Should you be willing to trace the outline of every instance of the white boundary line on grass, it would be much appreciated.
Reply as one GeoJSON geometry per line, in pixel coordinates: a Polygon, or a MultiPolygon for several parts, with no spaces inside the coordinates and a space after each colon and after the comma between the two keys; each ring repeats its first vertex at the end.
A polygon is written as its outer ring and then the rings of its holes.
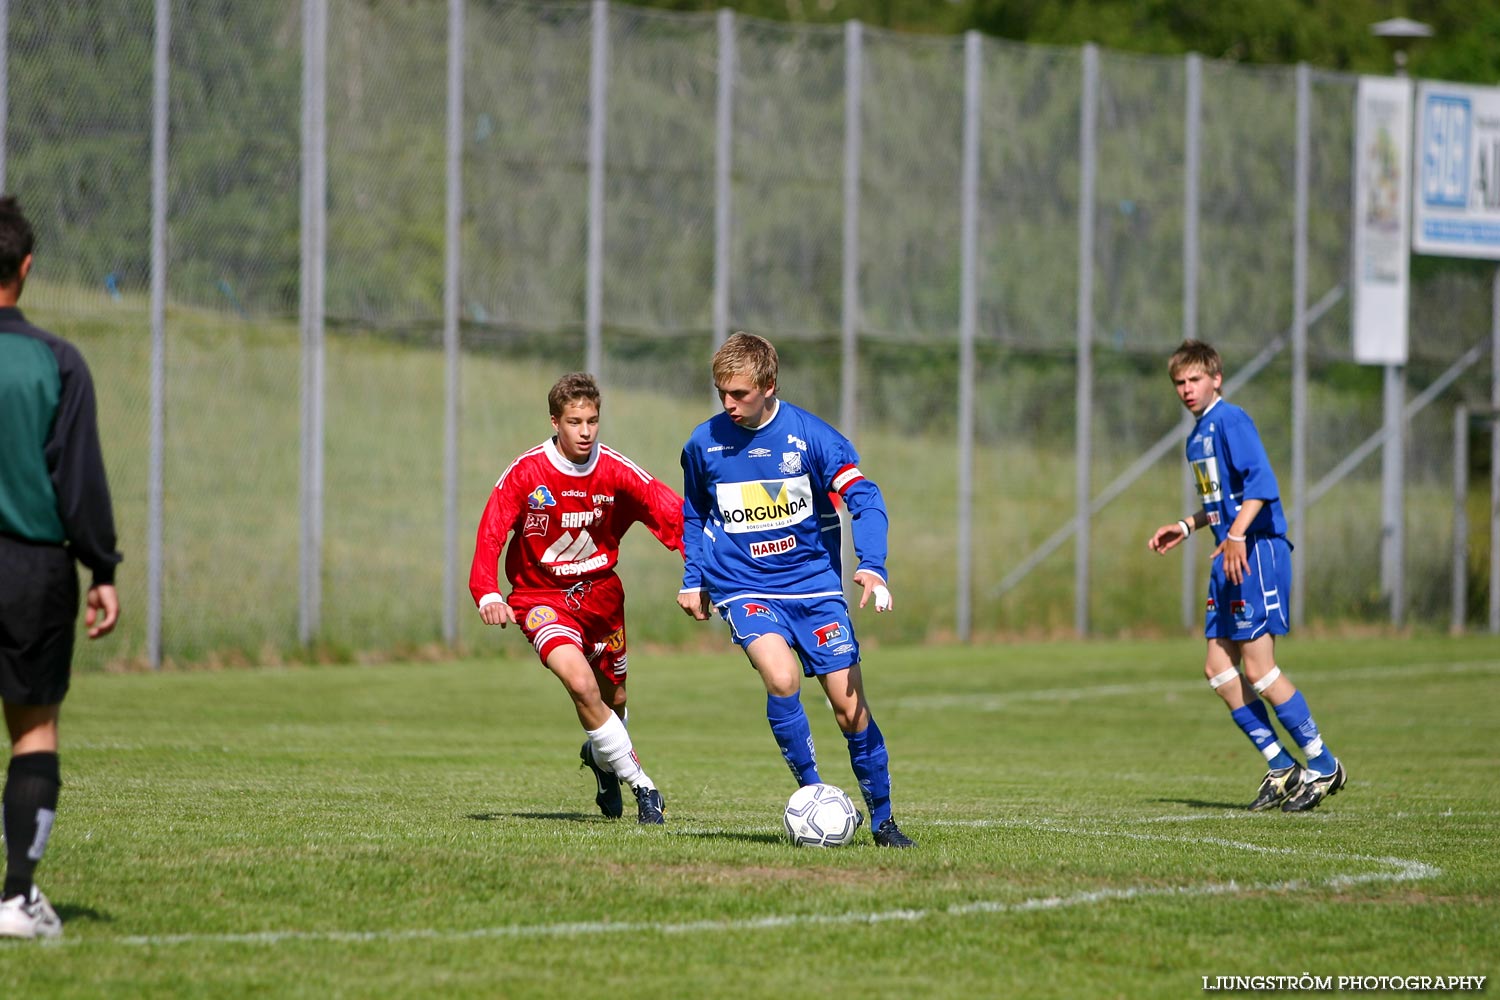
{"type": "Polygon", "coordinates": [[[106,944],[153,947],[179,945],[270,945],[311,942],[346,943],[554,938],[651,933],[667,935],[734,932],[802,927],[918,922],[935,918],[1027,912],[1159,897],[1192,898],[1270,892],[1293,892],[1324,888],[1340,889],[1367,883],[1412,881],[1440,876],[1441,869],[1420,861],[1263,845],[1217,837],[1195,837],[1064,826],[1051,821],[974,820],[940,822],[934,825],[982,827],[1021,827],[1055,833],[1185,843],[1272,855],[1296,855],[1387,867],[1387,871],[1343,872],[1322,879],[1243,883],[1231,881],[1162,886],[1147,885],[1083,891],[1066,895],[1034,897],[1017,901],[976,901],[935,908],[853,912],[833,914],[795,913],[740,920],[671,922],[581,922],[501,926],[463,930],[431,928],[373,931],[273,931],[233,934],[178,934],[66,939],[57,943],[106,944]]]}
{"type": "MultiPolygon", "coordinates": [[[[894,708],[917,711],[963,709],[980,712],[994,712],[1015,704],[1191,692],[1202,687],[1202,680],[1186,680],[1094,685],[1080,687],[1027,690],[990,694],[979,693],[918,695],[886,700],[894,708]]],[[[1376,680],[1440,674],[1500,673],[1500,660],[1374,666],[1322,671],[1313,669],[1307,671],[1307,676],[1316,681],[1331,680],[1376,680]]]]}

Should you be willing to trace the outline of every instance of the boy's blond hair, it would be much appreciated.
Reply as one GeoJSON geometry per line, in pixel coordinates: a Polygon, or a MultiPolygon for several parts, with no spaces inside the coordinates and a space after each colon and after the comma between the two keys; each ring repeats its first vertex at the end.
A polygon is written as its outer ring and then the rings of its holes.
{"type": "Polygon", "coordinates": [[[777,351],[771,342],[762,337],[744,332],[737,332],[728,338],[715,354],[712,361],[712,376],[716,386],[722,385],[733,376],[742,375],[749,377],[758,389],[765,390],[776,384],[779,366],[777,351]]]}
{"type": "Polygon", "coordinates": [[[1188,339],[1181,344],[1169,359],[1168,368],[1169,376],[1175,378],[1182,371],[1189,368],[1198,368],[1210,377],[1222,374],[1222,361],[1219,354],[1211,345],[1198,340],[1188,339]]]}

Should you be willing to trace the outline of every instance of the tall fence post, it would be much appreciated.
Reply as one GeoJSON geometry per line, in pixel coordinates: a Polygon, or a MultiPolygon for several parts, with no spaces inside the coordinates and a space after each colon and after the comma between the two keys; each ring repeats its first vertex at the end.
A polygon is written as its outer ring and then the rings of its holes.
{"type": "Polygon", "coordinates": [[[1080,179],[1079,183],[1078,284],[1076,311],[1077,376],[1076,381],[1075,508],[1075,631],[1081,636],[1087,635],[1089,628],[1092,431],[1093,409],[1093,317],[1097,111],[1099,92],[1099,51],[1097,45],[1087,44],[1083,50],[1080,120],[1080,179]]]}
{"type": "MultiPolygon", "coordinates": [[[[1491,634],[1500,634],[1500,418],[1491,423],[1491,470],[1489,519],[1490,539],[1490,563],[1488,623],[1491,634]]],[[[1492,413],[1500,415],[1500,266],[1497,267],[1492,280],[1492,322],[1490,351],[1491,361],[1491,394],[1490,401],[1492,413]]]]}
{"type": "Polygon", "coordinates": [[[846,21],[845,98],[845,132],[843,190],[844,203],[843,226],[841,370],[840,428],[852,441],[856,438],[857,400],[857,338],[860,325],[860,201],[862,126],[863,31],[861,21],[846,21]]]}
{"type": "Polygon", "coordinates": [[[975,412],[975,348],[978,289],[977,241],[979,155],[983,44],[980,32],[970,31],[965,34],[965,73],[960,211],[961,269],[959,350],[956,560],[957,571],[955,608],[957,640],[968,642],[972,635],[972,552],[974,426],[975,412]]]}
{"type": "Polygon", "coordinates": [[[1469,427],[1470,415],[1468,407],[1461,403],[1454,409],[1453,440],[1453,508],[1452,571],[1451,577],[1452,599],[1450,631],[1455,634],[1463,632],[1466,624],[1467,598],[1467,551],[1469,536],[1467,501],[1469,486],[1469,427]]]}
{"type": "MultiPolygon", "coordinates": [[[[1308,282],[1308,218],[1310,194],[1311,128],[1311,73],[1307,64],[1299,63],[1296,70],[1296,122],[1293,311],[1291,354],[1292,375],[1291,396],[1292,435],[1291,456],[1292,515],[1289,529],[1293,550],[1303,551],[1307,532],[1306,474],[1308,433],[1308,331],[1307,308],[1308,282]]],[[[1291,622],[1299,625],[1303,622],[1305,565],[1307,560],[1303,557],[1292,560],[1291,622]]]]}
{"type": "Polygon", "coordinates": [[[301,600],[298,637],[303,645],[311,644],[320,627],[324,483],[325,344],[324,329],[326,226],[326,88],[327,0],[304,0],[304,30],[300,314],[302,347],[301,600]]]}
{"type": "Polygon", "coordinates": [[[460,406],[461,382],[460,327],[462,203],[465,39],[465,0],[449,0],[446,114],[445,258],[443,304],[443,339],[445,364],[444,450],[445,527],[444,540],[443,636],[446,646],[455,647],[458,638],[457,583],[459,568],[457,551],[458,523],[460,406]]]}
{"type": "Polygon", "coordinates": [[[0,193],[6,192],[6,176],[8,153],[6,137],[8,129],[8,58],[9,38],[8,34],[9,16],[9,0],[0,0],[0,193]]]}
{"type": "Polygon", "coordinates": [[[150,326],[151,330],[149,449],[148,470],[146,659],[154,669],[162,664],[164,489],[165,306],[167,267],[166,250],[170,43],[170,0],[156,0],[154,49],[151,168],[150,326]]]}
{"type": "Polygon", "coordinates": [[[609,59],[608,0],[593,0],[589,103],[590,110],[588,142],[588,214],[585,310],[586,369],[602,380],[602,304],[606,131],[609,59]]]}
{"type": "MultiPolygon", "coordinates": [[[[1186,58],[1185,74],[1186,90],[1184,129],[1183,311],[1182,326],[1184,340],[1198,338],[1199,243],[1200,213],[1202,59],[1197,53],[1190,53],[1186,58]]],[[[1190,628],[1195,622],[1200,591],[1198,585],[1200,562],[1196,555],[1198,543],[1190,536],[1185,542],[1180,567],[1180,611],[1183,628],[1190,628]]],[[[1182,511],[1195,511],[1201,504],[1190,468],[1185,462],[1179,465],[1179,488],[1182,511]]]]}
{"type": "Polygon", "coordinates": [[[733,117],[734,85],[737,68],[734,11],[728,8],[721,8],[718,13],[718,69],[716,106],[714,271],[713,304],[713,343],[715,350],[727,339],[729,330],[731,271],[733,117]]]}

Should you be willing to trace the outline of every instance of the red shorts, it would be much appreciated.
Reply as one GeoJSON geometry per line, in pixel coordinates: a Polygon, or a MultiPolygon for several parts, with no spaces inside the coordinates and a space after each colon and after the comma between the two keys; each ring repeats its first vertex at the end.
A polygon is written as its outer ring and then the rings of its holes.
{"type": "Polygon", "coordinates": [[[508,601],[524,633],[544,664],[552,651],[563,645],[571,645],[580,649],[594,668],[618,686],[626,680],[627,654],[623,584],[614,575],[594,581],[583,581],[568,590],[517,590],[511,594],[508,601]]]}

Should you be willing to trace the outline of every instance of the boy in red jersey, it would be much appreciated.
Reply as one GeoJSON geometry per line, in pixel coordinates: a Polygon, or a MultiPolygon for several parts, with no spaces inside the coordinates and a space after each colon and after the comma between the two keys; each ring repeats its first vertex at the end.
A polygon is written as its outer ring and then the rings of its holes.
{"type": "Polygon", "coordinates": [[[621,780],[633,787],[641,824],[663,824],[663,798],[640,764],[625,725],[627,656],[623,587],[615,571],[621,536],[636,522],[642,523],[669,549],[681,552],[682,499],[625,456],[597,442],[601,395],[595,380],[584,372],[562,376],[547,396],[554,436],[520,455],[496,482],[479,525],[470,578],[470,590],[486,625],[518,624],[544,664],[565,686],[588,737],[579,754],[597,781],[596,803],[606,817],[622,815],[621,780]],[[496,571],[503,546],[510,598],[501,595],[496,571]]]}

